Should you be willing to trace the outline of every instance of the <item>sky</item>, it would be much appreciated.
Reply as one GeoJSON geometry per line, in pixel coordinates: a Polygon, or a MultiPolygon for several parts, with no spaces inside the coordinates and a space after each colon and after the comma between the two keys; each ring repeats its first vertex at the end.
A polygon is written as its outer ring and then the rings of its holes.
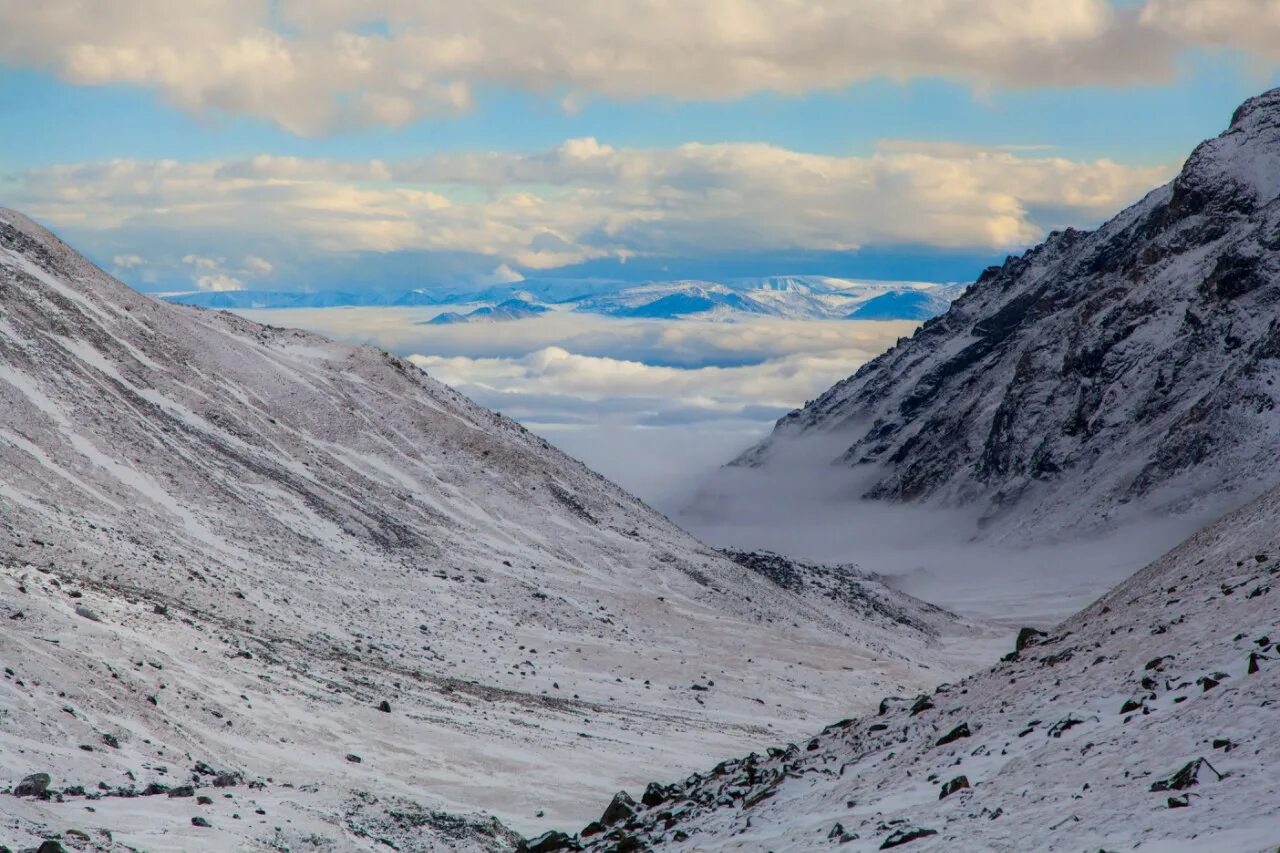
{"type": "Polygon", "coordinates": [[[485,283],[534,274],[637,279],[792,273],[962,280],[1055,227],[1094,224],[1166,178],[1196,142],[1222,128],[1237,102],[1275,82],[1280,50],[1280,4],[1271,0],[919,0],[614,0],[610,3],[407,0],[128,0],[0,0],[0,198],[57,228],[126,281],[144,289],[308,289],[485,283]]]}
{"type": "MultiPolygon", "coordinates": [[[[1221,131],[1242,99],[1280,83],[1280,0],[529,0],[40,0],[0,0],[0,202],[39,219],[124,282],[149,292],[465,290],[537,277],[631,282],[802,274],[959,283],[1065,226],[1093,227],[1172,176],[1196,143],[1221,131]]],[[[621,321],[564,314],[482,328],[423,327],[412,309],[269,312],[258,318],[387,348],[521,421],[659,505],[670,498],[673,479],[720,465],[759,437],[779,414],[817,394],[914,328],[910,323],[621,321]]]]}

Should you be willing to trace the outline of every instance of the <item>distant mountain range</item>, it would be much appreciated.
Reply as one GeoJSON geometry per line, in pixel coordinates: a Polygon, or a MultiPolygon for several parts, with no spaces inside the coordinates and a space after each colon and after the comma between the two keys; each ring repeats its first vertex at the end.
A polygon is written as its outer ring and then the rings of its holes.
{"type": "Polygon", "coordinates": [[[593,280],[530,280],[478,290],[459,291],[423,289],[400,293],[367,292],[228,291],[169,294],[163,297],[171,302],[208,308],[237,310],[354,307],[466,307],[471,310],[444,312],[429,323],[496,322],[528,318],[556,309],[624,318],[733,320],[755,316],[800,319],[923,320],[942,314],[963,290],[960,286],[920,282],[852,280],[819,276],[778,276],[717,281],[687,280],[643,283],[593,280]]]}

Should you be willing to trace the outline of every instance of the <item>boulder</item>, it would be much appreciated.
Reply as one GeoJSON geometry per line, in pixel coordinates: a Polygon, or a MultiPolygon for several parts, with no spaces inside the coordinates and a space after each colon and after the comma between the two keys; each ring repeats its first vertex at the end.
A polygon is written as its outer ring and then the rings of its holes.
{"type": "Polygon", "coordinates": [[[13,790],[13,796],[24,797],[39,796],[47,790],[51,782],[51,777],[45,773],[35,773],[24,778],[13,790]]]}
{"type": "Polygon", "coordinates": [[[626,791],[618,791],[600,819],[601,824],[608,827],[631,818],[637,811],[636,804],[626,791]]]}

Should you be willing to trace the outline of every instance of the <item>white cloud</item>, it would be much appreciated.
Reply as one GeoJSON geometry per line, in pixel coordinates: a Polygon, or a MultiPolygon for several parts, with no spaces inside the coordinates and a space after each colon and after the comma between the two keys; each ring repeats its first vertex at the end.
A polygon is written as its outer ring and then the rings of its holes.
{"type": "Polygon", "coordinates": [[[218,272],[193,277],[193,281],[199,290],[208,291],[236,291],[245,289],[244,282],[229,274],[218,272]]]}
{"type": "Polygon", "coordinates": [[[129,254],[125,255],[115,255],[112,260],[113,265],[122,269],[130,269],[138,267],[145,263],[145,259],[136,254],[129,254]]]}
{"type": "Polygon", "coordinates": [[[470,109],[475,88],[507,86],[554,96],[570,111],[591,94],[617,98],[733,99],[759,90],[793,93],[843,86],[870,78],[950,77],[981,86],[1025,87],[1153,82],[1171,77],[1180,51],[1198,45],[1237,47],[1273,61],[1277,56],[1280,8],[1269,0],[1147,0],[1141,5],[1093,0],[655,0],[613,0],[599,3],[547,0],[535,4],[482,0],[188,0],[177,15],[168,0],[120,0],[94,4],[76,0],[0,0],[0,61],[49,69],[78,84],[132,83],[155,88],[172,104],[195,113],[248,115],[272,121],[293,132],[310,134],[359,125],[401,125],[425,116],[470,109]]]}
{"type": "MultiPolygon", "coordinates": [[[[61,227],[97,232],[130,229],[138,233],[220,236],[229,248],[262,238],[251,223],[273,221],[273,239],[312,251],[395,250],[456,251],[491,256],[508,268],[547,269],[596,258],[780,250],[851,250],[867,244],[923,244],[946,247],[1010,248],[1036,241],[1048,227],[1096,222],[1170,176],[1172,168],[1128,166],[1104,160],[1084,162],[995,148],[892,142],[865,156],[814,155],[759,143],[688,144],[666,149],[616,148],[586,137],[541,152],[444,154],[417,160],[351,162],[264,156],[233,162],[118,161],[36,168],[21,175],[10,196],[31,213],[61,227]]],[[[245,263],[245,275],[259,274],[257,259],[245,263]]],[[[191,256],[194,265],[219,262],[191,256]]]]}
{"type": "Polygon", "coordinates": [[[660,503],[674,498],[699,475],[721,464],[762,436],[776,418],[845,377],[916,326],[910,322],[801,321],[764,319],[736,322],[621,320],[584,314],[558,313],[495,326],[419,326],[433,309],[386,309],[251,310],[241,313],[268,324],[310,328],[341,340],[373,344],[411,357],[433,377],[453,385],[477,401],[518,420],[642,496],[660,503]]]}
{"type": "Polygon", "coordinates": [[[242,270],[245,275],[254,276],[263,276],[270,275],[274,270],[274,265],[265,259],[253,255],[245,256],[243,263],[242,270]]]}
{"type": "Polygon", "coordinates": [[[220,268],[220,263],[213,259],[192,254],[188,254],[182,258],[183,263],[194,266],[198,269],[212,270],[216,270],[220,268]]]}

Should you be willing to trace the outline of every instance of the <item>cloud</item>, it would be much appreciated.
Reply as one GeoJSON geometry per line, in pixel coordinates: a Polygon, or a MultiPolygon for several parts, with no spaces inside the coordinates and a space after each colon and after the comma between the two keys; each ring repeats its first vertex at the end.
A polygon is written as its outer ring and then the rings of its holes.
{"type": "Polygon", "coordinates": [[[225,273],[213,273],[194,277],[193,282],[200,291],[236,291],[246,289],[243,281],[225,273]]]}
{"type": "Polygon", "coordinates": [[[677,509],[691,485],[763,436],[778,417],[829,387],[915,328],[913,322],[796,321],[765,318],[739,322],[628,320],[561,312],[495,326],[420,326],[439,309],[378,308],[239,311],[259,322],[312,329],[336,339],[375,345],[408,357],[435,378],[452,385],[476,401],[517,420],[612,479],[665,509],[677,509]]]}
{"type": "MultiPolygon", "coordinates": [[[[584,137],[537,152],[449,153],[406,161],[348,161],[262,156],[236,161],[180,162],[125,160],[35,168],[19,175],[9,195],[38,218],[88,234],[180,235],[189,240],[220,240],[227,251],[262,241],[254,223],[273,222],[272,239],[299,252],[408,251],[457,252],[489,257],[498,274],[555,268],[595,259],[789,250],[850,251],[865,245],[919,244],[951,248],[1012,248],[1036,241],[1049,227],[1096,222],[1170,176],[1172,168],[1122,165],[1107,160],[1083,161],[956,144],[888,142],[866,156],[816,155],[760,143],[689,144],[660,149],[618,148],[584,137]]],[[[246,261],[244,275],[257,275],[262,260],[246,261]]]]}
{"type": "Polygon", "coordinates": [[[4,1],[0,3],[0,61],[52,70],[74,84],[128,83],[154,88],[171,104],[193,113],[251,115],[303,135],[369,125],[399,126],[427,116],[467,111],[478,89],[509,87],[552,96],[570,111],[589,97],[724,100],[764,91],[792,94],[841,87],[872,78],[950,77],[981,87],[1120,85],[1161,81],[1173,76],[1180,52],[1201,45],[1237,48],[1276,60],[1280,9],[1266,0],[1148,0],[1141,4],[1085,0],[934,0],[896,3],[877,0],[615,0],[605,3],[547,0],[534,4],[481,0],[191,0],[175,16],[167,0],[116,0],[109,4],[85,4],[80,0],[4,1]]]}
{"type": "MultiPolygon", "coordinates": [[[[182,263],[194,268],[190,278],[197,289],[204,291],[237,291],[246,289],[243,279],[227,270],[223,259],[216,259],[188,253],[182,259],[182,263]]],[[[261,261],[270,271],[270,264],[261,261]]],[[[246,273],[242,270],[241,275],[246,273]]]]}
{"type": "Polygon", "coordinates": [[[274,270],[274,265],[270,262],[257,256],[249,255],[244,260],[242,268],[243,272],[247,275],[256,276],[261,276],[270,275],[274,270]]]}
{"type": "Polygon", "coordinates": [[[183,263],[191,265],[198,269],[215,270],[220,268],[220,263],[213,259],[192,254],[188,254],[182,258],[183,263]]]}
{"type": "Polygon", "coordinates": [[[129,254],[125,255],[115,255],[112,259],[113,266],[123,269],[129,269],[139,267],[145,263],[145,259],[136,254],[129,254]]]}

